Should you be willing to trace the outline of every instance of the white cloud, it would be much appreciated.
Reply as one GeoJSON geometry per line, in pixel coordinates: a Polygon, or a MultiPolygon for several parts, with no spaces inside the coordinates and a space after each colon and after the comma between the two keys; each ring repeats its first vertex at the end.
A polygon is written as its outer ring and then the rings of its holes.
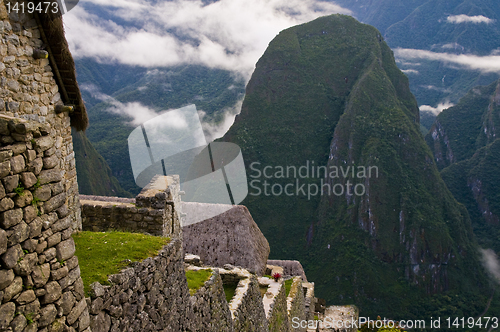
{"type": "Polygon", "coordinates": [[[135,126],[139,125],[159,115],[153,110],[145,106],[138,102],[134,102],[122,103],[114,98],[99,91],[97,87],[91,84],[82,84],[79,88],[90,93],[93,98],[100,100],[109,104],[111,106],[106,109],[106,111],[124,116],[132,119],[129,123],[130,125],[135,126]]]}
{"type": "Polygon", "coordinates": [[[462,54],[439,53],[425,50],[396,48],[394,51],[396,57],[408,60],[421,59],[439,61],[450,65],[455,64],[470,70],[478,70],[485,73],[490,72],[500,73],[500,56],[493,55],[485,56],[481,56],[462,54]]]}
{"type": "Polygon", "coordinates": [[[453,91],[450,89],[446,88],[442,88],[431,85],[420,85],[420,87],[422,87],[428,90],[433,90],[442,92],[446,93],[450,93],[453,91]]]}
{"type": "Polygon", "coordinates": [[[453,104],[448,101],[445,102],[440,103],[435,107],[433,107],[429,105],[422,105],[419,107],[420,111],[425,111],[430,112],[436,115],[437,115],[443,111],[443,110],[451,107],[455,105],[453,104]]]}
{"type": "Polygon", "coordinates": [[[218,138],[222,137],[229,129],[231,127],[235,120],[236,115],[240,112],[243,100],[244,99],[240,99],[235,105],[231,107],[227,107],[222,110],[223,115],[223,119],[217,123],[209,122],[204,120],[206,113],[202,111],[199,111],[200,117],[201,122],[202,120],[202,126],[207,142],[211,142],[218,138]]]}
{"type": "Polygon", "coordinates": [[[418,76],[419,72],[420,71],[413,69],[404,69],[406,70],[401,70],[403,73],[408,74],[417,74],[418,76]]]}
{"type": "Polygon", "coordinates": [[[482,253],[482,258],[483,264],[486,269],[494,278],[499,284],[500,282],[500,263],[498,259],[498,257],[493,250],[489,249],[483,250],[485,249],[480,249],[481,255],[482,253]]]}
{"type": "Polygon", "coordinates": [[[351,12],[331,2],[312,0],[222,0],[206,5],[200,0],[178,0],[153,3],[143,0],[80,0],[81,4],[65,15],[66,36],[74,57],[91,57],[103,62],[118,62],[124,64],[147,67],[157,67],[184,64],[199,64],[214,68],[220,68],[239,73],[248,79],[257,61],[275,35],[285,28],[312,20],[320,16],[336,13],[350,14],[351,12]],[[126,26],[102,19],[85,11],[85,3],[102,6],[102,11],[111,10],[113,14],[130,23],[126,26]]]}
{"type": "Polygon", "coordinates": [[[491,19],[482,15],[474,16],[470,16],[462,14],[463,15],[452,15],[447,17],[447,22],[450,23],[456,24],[467,23],[472,23],[477,24],[481,23],[490,24],[494,22],[495,21],[491,19]]]}

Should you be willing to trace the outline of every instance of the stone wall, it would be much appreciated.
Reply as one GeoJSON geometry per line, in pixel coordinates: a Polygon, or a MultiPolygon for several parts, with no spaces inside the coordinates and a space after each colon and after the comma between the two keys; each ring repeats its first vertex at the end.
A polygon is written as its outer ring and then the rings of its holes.
{"type": "Polygon", "coordinates": [[[89,305],[91,327],[93,332],[118,331],[169,331],[176,332],[183,331],[196,325],[195,315],[190,304],[190,297],[185,276],[181,240],[174,239],[161,250],[157,256],[145,260],[117,274],[108,276],[112,286],[103,286],[97,282],[92,284],[91,297],[89,305]]]}
{"type": "Polygon", "coordinates": [[[131,199],[112,197],[80,195],[80,201],[82,208],[82,230],[97,231],[117,230],[124,231],[146,233],[152,235],[170,237],[179,237],[181,232],[180,220],[181,216],[180,214],[179,181],[177,176],[169,177],[161,176],[157,176],[141,192],[135,199],[131,199]]]}
{"type": "MultiPolygon", "coordinates": [[[[198,255],[205,264],[211,266],[222,267],[227,264],[240,266],[252,272],[260,275],[264,274],[267,260],[270,250],[268,242],[260,230],[245,206],[237,205],[222,213],[212,218],[193,224],[183,227],[184,250],[186,252],[198,255]]],[[[194,213],[199,206],[206,208],[216,204],[193,203],[182,203],[183,212],[189,217],[190,213],[194,213]]]]}
{"type": "Polygon", "coordinates": [[[208,332],[234,332],[231,314],[225,295],[223,287],[223,283],[218,269],[213,269],[212,277],[194,294],[191,302],[193,306],[194,317],[193,322],[197,329],[192,329],[193,331],[208,332]]]}
{"type": "MultiPolygon", "coordinates": [[[[59,169],[64,180],[62,183],[66,196],[65,200],[75,228],[81,227],[78,199],[78,189],[70,123],[70,118],[67,112],[56,114],[55,106],[62,103],[58,86],[48,59],[37,59],[33,58],[34,50],[42,48],[43,44],[37,24],[32,15],[26,14],[8,13],[3,0],[0,4],[0,34],[1,38],[0,47],[0,86],[0,114],[18,118],[26,119],[43,124],[50,124],[48,134],[53,142],[54,149],[50,150],[43,163],[59,169]]],[[[16,133],[12,136],[4,135],[1,145],[11,145],[19,141],[16,133]]]]}
{"type": "Polygon", "coordinates": [[[0,115],[0,264],[0,330],[10,327],[15,331],[20,331],[27,327],[29,331],[53,329],[62,330],[70,326],[77,331],[89,331],[89,317],[84,296],[84,292],[73,239],[71,238],[73,221],[67,198],[72,192],[67,190],[64,166],[67,162],[58,152],[62,141],[51,124],[32,121],[0,115]]]}
{"type": "Polygon", "coordinates": [[[278,293],[274,296],[272,305],[268,314],[269,332],[286,332],[290,331],[290,326],[288,316],[286,294],[286,289],[282,280],[279,284],[278,293]]]}
{"type": "Polygon", "coordinates": [[[234,327],[234,331],[243,332],[268,332],[268,325],[263,306],[257,278],[253,275],[248,278],[239,281],[235,296],[233,298],[230,303],[230,307],[232,315],[234,327]]]}
{"type": "MultiPolygon", "coordinates": [[[[305,303],[304,289],[302,283],[301,277],[294,277],[287,299],[287,309],[289,320],[288,319],[289,327],[289,331],[306,332],[306,329],[299,328],[295,329],[292,328],[292,319],[297,316],[300,321],[308,319],[308,312],[305,303]]],[[[311,318],[314,319],[314,317],[311,318]]]]}
{"type": "Polygon", "coordinates": [[[300,262],[296,260],[268,260],[267,263],[268,265],[279,266],[283,268],[283,275],[286,276],[298,276],[302,277],[302,281],[307,282],[307,279],[303,268],[300,262]]]}

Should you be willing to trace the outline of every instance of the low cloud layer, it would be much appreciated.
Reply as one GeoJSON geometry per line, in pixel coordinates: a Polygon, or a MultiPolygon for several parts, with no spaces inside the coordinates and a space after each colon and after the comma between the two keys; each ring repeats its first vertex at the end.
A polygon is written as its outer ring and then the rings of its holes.
{"type": "Polygon", "coordinates": [[[447,22],[455,24],[468,23],[480,24],[481,23],[490,24],[494,22],[495,21],[491,19],[482,15],[474,16],[470,16],[462,14],[463,15],[452,15],[447,17],[447,22]]]}
{"type": "Polygon", "coordinates": [[[110,96],[103,93],[99,91],[97,87],[91,84],[83,84],[79,86],[81,90],[86,91],[94,98],[110,105],[106,110],[106,111],[126,117],[131,119],[128,124],[132,126],[136,126],[141,124],[159,115],[153,110],[145,106],[138,102],[131,102],[123,103],[110,96]]]}
{"type": "Polygon", "coordinates": [[[480,250],[482,257],[483,264],[486,269],[495,280],[500,284],[500,263],[498,257],[493,250],[489,249],[480,249],[480,250]]]}
{"type": "Polygon", "coordinates": [[[443,110],[454,106],[455,105],[449,102],[442,102],[444,103],[440,103],[435,107],[433,107],[429,105],[422,105],[419,107],[420,111],[425,111],[430,112],[436,115],[437,115],[443,111],[443,110]]]}
{"type": "Polygon", "coordinates": [[[410,49],[397,48],[394,51],[396,57],[407,60],[413,60],[420,59],[438,61],[452,65],[459,65],[465,69],[476,70],[486,73],[500,73],[500,56],[495,55],[483,56],[478,56],[474,55],[442,53],[416,49],[410,49]]]}
{"type": "Polygon", "coordinates": [[[220,68],[239,73],[248,79],[257,61],[275,35],[285,28],[312,20],[320,16],[336,13],[350,14],[350,11],[331,2],[312,0],[254,0],[250,2],[243,0],[222,0],[206,5],[200,0],[189,1],[181,0],[158,2],[143,0],[80,0],[80,5],[65,15],[66,35],[72,52],[75,57],[90,57],[102,62],[116,62],[129,65],[148,67],[158,67],[185,64],[199,64],[214,68],[220,68]],[[85,10],[86,4],[102,7],[103,17],[107,11],[120,18],[121,23],[103,19],[92,14],[85,10]]]}

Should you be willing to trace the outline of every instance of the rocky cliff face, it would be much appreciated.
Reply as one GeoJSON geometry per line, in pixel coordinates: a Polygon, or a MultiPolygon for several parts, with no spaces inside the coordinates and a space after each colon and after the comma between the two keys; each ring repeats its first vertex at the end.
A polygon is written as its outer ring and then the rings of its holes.
{"type": "Polygon", "coordinates": [[[436,162],[442,169],[441,175],[457,200],[465,205],[471,217],[472,225],[481,245],[500,251],[500,246],[497,242],[500,222],[500,201],[497,194],[499,182],[500,144],[497,133],[500,122],[499,112],[500,106],[500,81],[487,86],[477,87],[473,89],[455,106],[442,112],[437,118],[436,122],[425,139],[433,151],[436,162]]]}
{"type": "Polygon", "coordinates": [[[334,15],[282,31],[271,43],[256,67],[248,86],[241,113],[224,138],[241,146],[249,174],[250,194],[244,202],[270,243],[272,256],[300,260],[311,279],[316,281],[319,294],[330,302],[359,304],[362,311],[395,315],[412,312],[419,296],[457,290],[468,284],[478,294],[486,282],[478,260],[467,211],[456,202],[440,177],[430,152],[419,132],[419,116],[416,102],[409,89],[407,79],[397,68],[391,51],[375,28],[361,24],[351,17],[334,15]],[[288,185],[294,190],[279,194],[288,185]],[[309,173],[300,173],[301,166],[308,168],[309,173]],[[299,172],[292,173],[294,166],[299,172]]]}

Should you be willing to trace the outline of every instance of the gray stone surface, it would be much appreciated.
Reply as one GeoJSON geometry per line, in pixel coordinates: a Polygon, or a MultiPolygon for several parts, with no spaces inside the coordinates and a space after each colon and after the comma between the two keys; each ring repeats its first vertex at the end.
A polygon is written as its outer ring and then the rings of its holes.
{"type": "MultiPolygon", "coordinates": [[[[211,266],[223,267],[226,264],[244,267],[252,272],[262,275],[265,271],[267,260],[270,250],[268,242],[254,221],[247,208],[243,206],[235,206],[227,211],[217,216],[204,221],[183,227],[183,245],[185,252],[198,255],[205,264],[211,266]]],[[[184,213],[189,214],[191,209],[195,209],[200,205],[211,205],[200,203],[184,203],[182,205],[184,213]]]]}

